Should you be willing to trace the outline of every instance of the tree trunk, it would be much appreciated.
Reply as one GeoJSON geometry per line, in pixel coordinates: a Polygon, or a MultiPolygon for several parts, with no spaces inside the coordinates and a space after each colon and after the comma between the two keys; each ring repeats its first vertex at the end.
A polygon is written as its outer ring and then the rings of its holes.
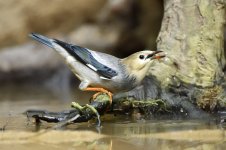
{"type": "Polygon", "coordinates": [[[218,104],[224,105],[223,96],[222,95],[224,91],[221,84],[224,77],[223,69],[225,65],[224,50],[224,37],[225,9],[224,0],[164,0],[164,15],[160,32],[157,41],[157,49],[162,50],[167,53],[166,59],[161,63],[155,63],[155,67],[151,68],[149,77],[153,79],[148,81],[145,88],[147,97],[159,97],[166,100],[173,105],[178,105],[179,103],[186,109],[201,108],[208,110],[214,110],[218,104]]]}

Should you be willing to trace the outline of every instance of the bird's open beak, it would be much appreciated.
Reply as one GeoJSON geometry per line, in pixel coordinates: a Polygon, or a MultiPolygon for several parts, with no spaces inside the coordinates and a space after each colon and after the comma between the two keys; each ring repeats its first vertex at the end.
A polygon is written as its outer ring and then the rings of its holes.
{"type": "Polygon", "coordinates": [[[147,56],[146,59],[150,58],[153,59],[160,59],[164,57],[165,57],[165,53],[162,51],[156,51],[152,53],[147,56]]]}

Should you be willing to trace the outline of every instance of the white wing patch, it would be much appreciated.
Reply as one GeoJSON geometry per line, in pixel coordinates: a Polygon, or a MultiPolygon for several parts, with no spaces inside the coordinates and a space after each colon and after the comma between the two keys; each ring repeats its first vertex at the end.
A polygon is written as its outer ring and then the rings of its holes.
{"type": "Polygon", "coordinates": [[[111,79],[103,77],[104,76],[100,76],[101,79],[107,80],[111,80],[111,79]]]}
{"type": "Polygon", "coordinates": [[[97,70],[94,66],[90,64],[86,64],[87,66],[96,72],[97,70]]]}

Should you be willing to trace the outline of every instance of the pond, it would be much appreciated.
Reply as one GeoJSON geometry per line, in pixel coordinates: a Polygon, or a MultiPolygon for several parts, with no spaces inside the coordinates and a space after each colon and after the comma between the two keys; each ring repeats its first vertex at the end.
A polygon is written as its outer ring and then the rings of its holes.
{"type": "Polygon", "coordinates": [[[73,92],[64,93],[54,92],[45,88],[25,86],[16,87],[10,86],[3,86],[5,87],[0,89],[0,126],[2,130],[0,134],[0,144],[1,150],[6,149],[18,149],[16,150],[37,149],[75,149],[122,150],[128,149],[132,150],[151,149],[178,150],[183,149],[187,150],[196,149],[206,149],[210,150],[214,149],[225,149],[226,145],[226,133],[223,127],[210,120],[157,119],[150,120],[136,119],[133,117],[125,115],[119,115],[115,116],[110,114],[106,115],[102,118],[102,127],[96,127],[95,121],[91,121],[86,123],[73,124],[59,130],[54,130],[53,128],[56,124],[50,123],[42,122],[40,126],[36,126],[31,120],[29,121],[23,113],[29,109],[37,109],[53,111],[60,111],[69,109],[71,101],[75,100],[81,104],[85,104],[91,95],[86,94],[77,90],[70,90],[73,92]]]}

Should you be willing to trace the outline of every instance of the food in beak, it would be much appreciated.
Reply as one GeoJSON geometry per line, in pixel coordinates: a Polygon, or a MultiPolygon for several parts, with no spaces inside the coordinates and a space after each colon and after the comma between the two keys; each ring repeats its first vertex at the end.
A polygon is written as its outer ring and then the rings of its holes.
{"type": "Polygon", "coordinates": [[[155,54],[152,58],[153,59],[158,59],[158,60],[166,56],[164,52],[163,51],[159,51],[159,52],[155,54]]]}
{"type": "Polygon", "coordinates": [[[145,58],[147,59],[149,58],[154,59],[160,59],[164,57],[165,57],[165,53],[162,51],[155,51],[154,53],[150,54],[145,58]]]}

